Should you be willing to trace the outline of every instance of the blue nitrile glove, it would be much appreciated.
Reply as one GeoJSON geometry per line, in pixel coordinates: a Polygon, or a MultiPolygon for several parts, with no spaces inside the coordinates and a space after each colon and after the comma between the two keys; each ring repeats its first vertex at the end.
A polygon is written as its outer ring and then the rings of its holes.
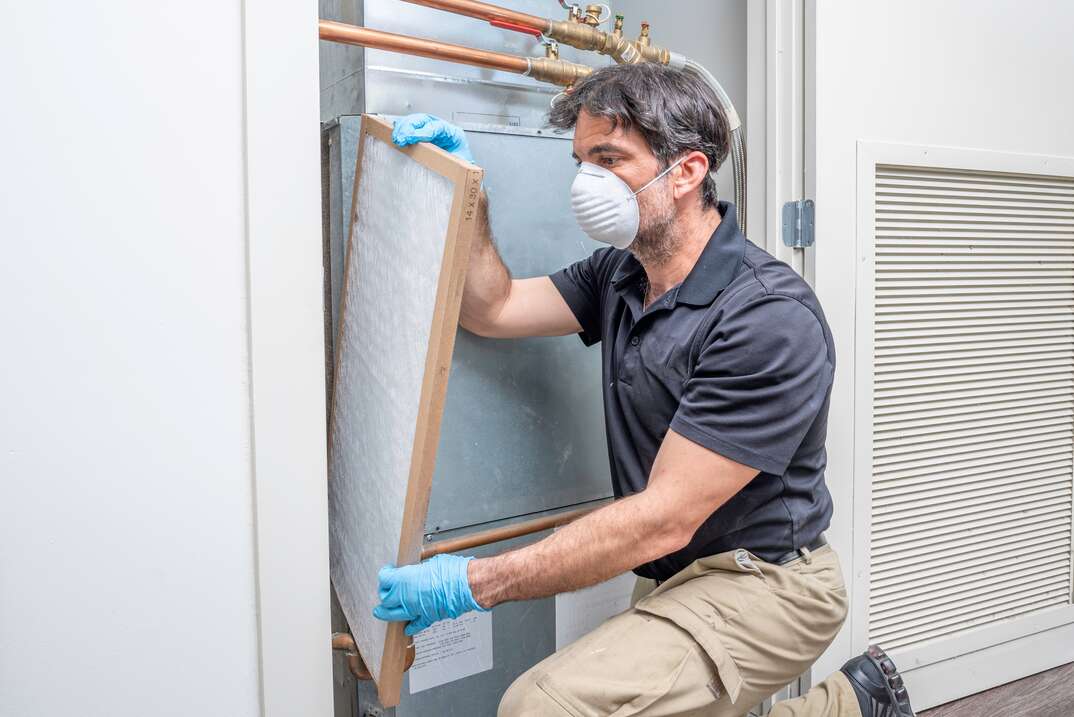
{"type": "Polygon", "coordinates": [[[405,630],[406,635],[414,635],[438,621],[457,617],[471,611],[488,611],[474,600],[467,576],[467,565],[473,558],[446,554],[436,556],[423,563],[396,568],[388,565],[379,571],[379,595],[381,602],[373,611],[373,616],[386,621],[410,621],[405,630]]]}
{"type": "Polygon", "coordinates": [[[403,147],[420,142],[429,142],[472,163],[474,162],[464,131],[460,128],[444,120],[429,114],[411,114],[396,120],[393,125],[392,140],[396,145],[403,147]]]}

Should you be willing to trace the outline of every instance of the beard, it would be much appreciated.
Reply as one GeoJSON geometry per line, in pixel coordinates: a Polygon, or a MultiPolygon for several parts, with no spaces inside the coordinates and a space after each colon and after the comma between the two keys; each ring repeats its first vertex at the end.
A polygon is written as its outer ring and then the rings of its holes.
{"type": "Polygon", "coordinates": [[[641,219],[638,232],[634,240],[628,248],[642,264],[662,265],[672,257],[679,243],[673,228],[675,223],[676,211],[671,193],[664,182],[658,182],[656,186],[651,187],[637,196],[638,206],[641,219]]]}

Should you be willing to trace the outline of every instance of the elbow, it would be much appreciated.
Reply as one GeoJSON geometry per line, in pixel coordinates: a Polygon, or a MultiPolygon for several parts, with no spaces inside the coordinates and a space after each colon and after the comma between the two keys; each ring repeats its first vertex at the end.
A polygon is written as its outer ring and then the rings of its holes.
{"type": "Polygon", "coordinates": [[[647,552],[657,553],[652,559],[660,558],[683,550],[693,541],[698,531],[716,509],[711,501],[701,499],[694,493],[684,490],[679,482],[665,480],[655,475],[650,477],[650,483],[644,491],[636,495],[639,502],[637,515],[644,519],[647,552]]]}
{"type": "Polygon", "coordinates": [[[669,518],[656,527],[651,542],[655,554],[652,559],[658,559],[679,551],[687,547],[697,530],[691,528],[680,520],[669,518]]]}
{"type": "Polygon", "coordinates": [[[460,316],[459,323],[461,327],[470,333],[483,337],[488,337],[490,331],[490,327],[487,323],[463,313],[460,316]]]}
{"type": "Polygon", "coordinates": [[[696,530],[684,530],[681,527],[671,532],[667,539],[667,543],[670,547],[669,553],[677,552],[687,547],[693,539],[694,535],[696,534],[696,530]]]}
{"type": "Polygon", "coordinates": [[[484,338],[504,338],[508,336],[503,330],[502,316],[510,295],[509,287],[505,294],[499,300],[479,302],[466,302],[465,297],[460,312],[459,324],[462,328],[471,333],[484,338]]]}
{"type": "Polygon", "coordinates": [[[480,337],[487,338],[501,338],[501,334],[498,332],[496,323],[486,318],[476,317],[461,313],[459,322],[460,326],[468,332],[480,337]]]}
{"type": "MultiPolygon", "coordinates": [[[[649,504],[644,512],[648,519],[645,543],[649,549],[645,552],[652,552],[651,561],[677,552],[687,547],[691,542],[707,516],[698,518],[693,510],[679,502],[662,503],[649,504]]],[[[650,489],[640,495],[645,495],[650,489]]]]}

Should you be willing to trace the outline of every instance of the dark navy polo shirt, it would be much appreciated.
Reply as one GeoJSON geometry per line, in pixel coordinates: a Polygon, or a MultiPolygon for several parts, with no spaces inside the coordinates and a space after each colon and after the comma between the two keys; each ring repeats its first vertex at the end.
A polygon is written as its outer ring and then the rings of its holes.
{"type": "Polygon", "coordinates": [[[824,481],[826,423],[835,364],[834,343],[816,295],[805,281],[788,266],[747,240],[738,228],[733,204],[719,203],[722,220],[686,279],[643,310],[645,270],[629,251],[605,248],[550,277],[582,326],[581,338],[588,346],[602,341],[603,395],[614,494],[619,498],[644,490],[658,450],[669,428],[692,441],[761,473],[706,520],[686,548],[635,569],[636,574],[664,581],[698,558],[742,547],[769,562],[816,539],[829,526],[833,502],[824,481]]]}

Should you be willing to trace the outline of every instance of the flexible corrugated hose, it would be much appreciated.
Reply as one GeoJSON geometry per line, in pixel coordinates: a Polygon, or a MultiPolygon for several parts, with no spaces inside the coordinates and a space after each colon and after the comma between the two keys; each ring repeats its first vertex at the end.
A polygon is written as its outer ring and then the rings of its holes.
{"type": "Polygon", "coordinates": [[[686,57],[672,53],[670,66],[683,68],[695,74],[703,80],[712,88],[728,120],[730,132],[730,156],[734,185],[734,202],[736,206],[738,223],[741,231],[746,234],[746,153],[741,121],[728,95],[713,75],[700,64],[686,57]]]}

